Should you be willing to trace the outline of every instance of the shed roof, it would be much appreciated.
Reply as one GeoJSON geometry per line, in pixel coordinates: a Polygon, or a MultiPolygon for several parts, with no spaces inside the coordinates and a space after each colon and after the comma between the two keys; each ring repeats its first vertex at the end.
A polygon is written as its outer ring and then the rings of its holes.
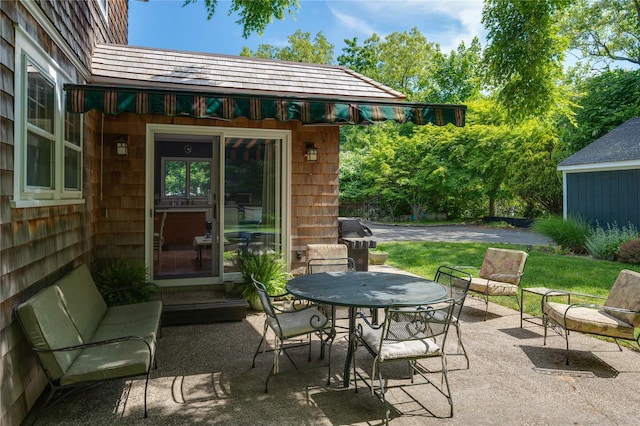
{"type": "Polygon", "coordinates": [[[138,86],[169,87],[184,90],[201,90],[205,88],[208,93],[265,95],[284,94],[319,98],[323,97],[353,99],[364,98],[372,100],[401,101],[405,99],[405,95],[345,67],[328,65],[292,62],[237,56],[158,49],[125,45],[99,44],[95,49],[92,61],[92,84],[104,85],[132,83],[138,86]]]}
{"type": "Polygon", "coordinates": [[[634,164],[640,161],[640,117],[634,117],[625,122],[560,163],[558,167],[561,170],[577,166],[584,166],[588,165],[597,166],[607,165],[609,163],[617,163],[621,164],[626,163],[634,164]]]}

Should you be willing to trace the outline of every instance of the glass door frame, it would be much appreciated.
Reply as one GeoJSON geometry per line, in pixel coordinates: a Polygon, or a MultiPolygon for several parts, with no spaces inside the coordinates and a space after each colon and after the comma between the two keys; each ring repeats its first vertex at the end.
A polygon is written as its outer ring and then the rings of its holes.
{"type": "MultiPolygon", "coordinates": [[[[282,253],[289,269],[290,265],[291,223],[290,203],[291,193],[291,131],[287,130],[256,129],[228,127],[160,124],[146,123],[146,184],[145,208],[147,212],[145,216],[145,262],[152,272],[154,257],[153,243],[154,209],[154,170],[155,138],[156,134],[164,134],[210,136],[219,140],[218,147],[218,165],[212,163],[212,170],[217,170],[219,174],[216,180],[218,197],[216,214],[217,218],[218,234],[222,236],[224,229],[224,201],[225,142],[226,138],[235,137],[271,139],[280,140],[280,176],[279,195],[280,207],[282,214],[282,253]]],[[[154,280],[157,285],[169,287],[220,284],[226,281],[232,281],[240,276],[238,272],[224,273],[223,257],[224,249],[224,238],[220,237],[218,244],[218,266],[219,276],[154,280]]]]}

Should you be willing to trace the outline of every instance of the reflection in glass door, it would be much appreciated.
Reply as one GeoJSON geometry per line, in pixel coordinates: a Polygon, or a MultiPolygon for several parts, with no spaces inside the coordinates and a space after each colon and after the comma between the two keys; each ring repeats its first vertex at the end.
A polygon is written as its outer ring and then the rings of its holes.
{"type": "Polygon", "coordinates": [[[224,273],[239,271],[238,256],[243,253],[281,252],[282,230],[281,186],[282,178],[282,144],[280,139],[272,139],[237,137],[226,137],[224,145],[224,207],[223,211],[224,223],[223,231],[224,239],[224,273]]]}

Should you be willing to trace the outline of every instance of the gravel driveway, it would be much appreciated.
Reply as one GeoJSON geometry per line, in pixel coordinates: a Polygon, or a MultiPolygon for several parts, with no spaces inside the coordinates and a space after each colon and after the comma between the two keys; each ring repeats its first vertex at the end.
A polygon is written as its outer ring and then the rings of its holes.
{"type": "Polygon", "coordinates": [[[531,245],[554,245],[554,241],[545,236],[535,233],[529,229],[523,228],[494,228],[478,226],[458,225],[424,226],[388,225],[369,222],[365,224],[372,230],[374,238],[379,242],[421,241],[468,242],[505,243],[531,245]]]}

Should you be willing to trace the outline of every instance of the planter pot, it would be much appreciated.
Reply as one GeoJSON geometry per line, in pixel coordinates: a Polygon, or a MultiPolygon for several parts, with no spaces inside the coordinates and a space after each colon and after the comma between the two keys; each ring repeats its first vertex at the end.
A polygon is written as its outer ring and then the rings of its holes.
{"type": "Polygon", "coordinates": [[[248,302],[251,308],[256,311],[260,312],[265,311],[258,295],[252,296],[254,297],[249,298],[248,302]]]}
{"type": "Polygon", "coordinates": [[[381,265],[385,263],[388,257],[388,253],[386,252],[369,252],[368,255],[369,263],[373,265],[381,265]]]}
{"type": "Polygon", "coordinates": [[[234,287],[234,283],[230,281],[225,281],[224,284],[224,291],[227,295],[228,294],[232,292],[234,287]]]}

